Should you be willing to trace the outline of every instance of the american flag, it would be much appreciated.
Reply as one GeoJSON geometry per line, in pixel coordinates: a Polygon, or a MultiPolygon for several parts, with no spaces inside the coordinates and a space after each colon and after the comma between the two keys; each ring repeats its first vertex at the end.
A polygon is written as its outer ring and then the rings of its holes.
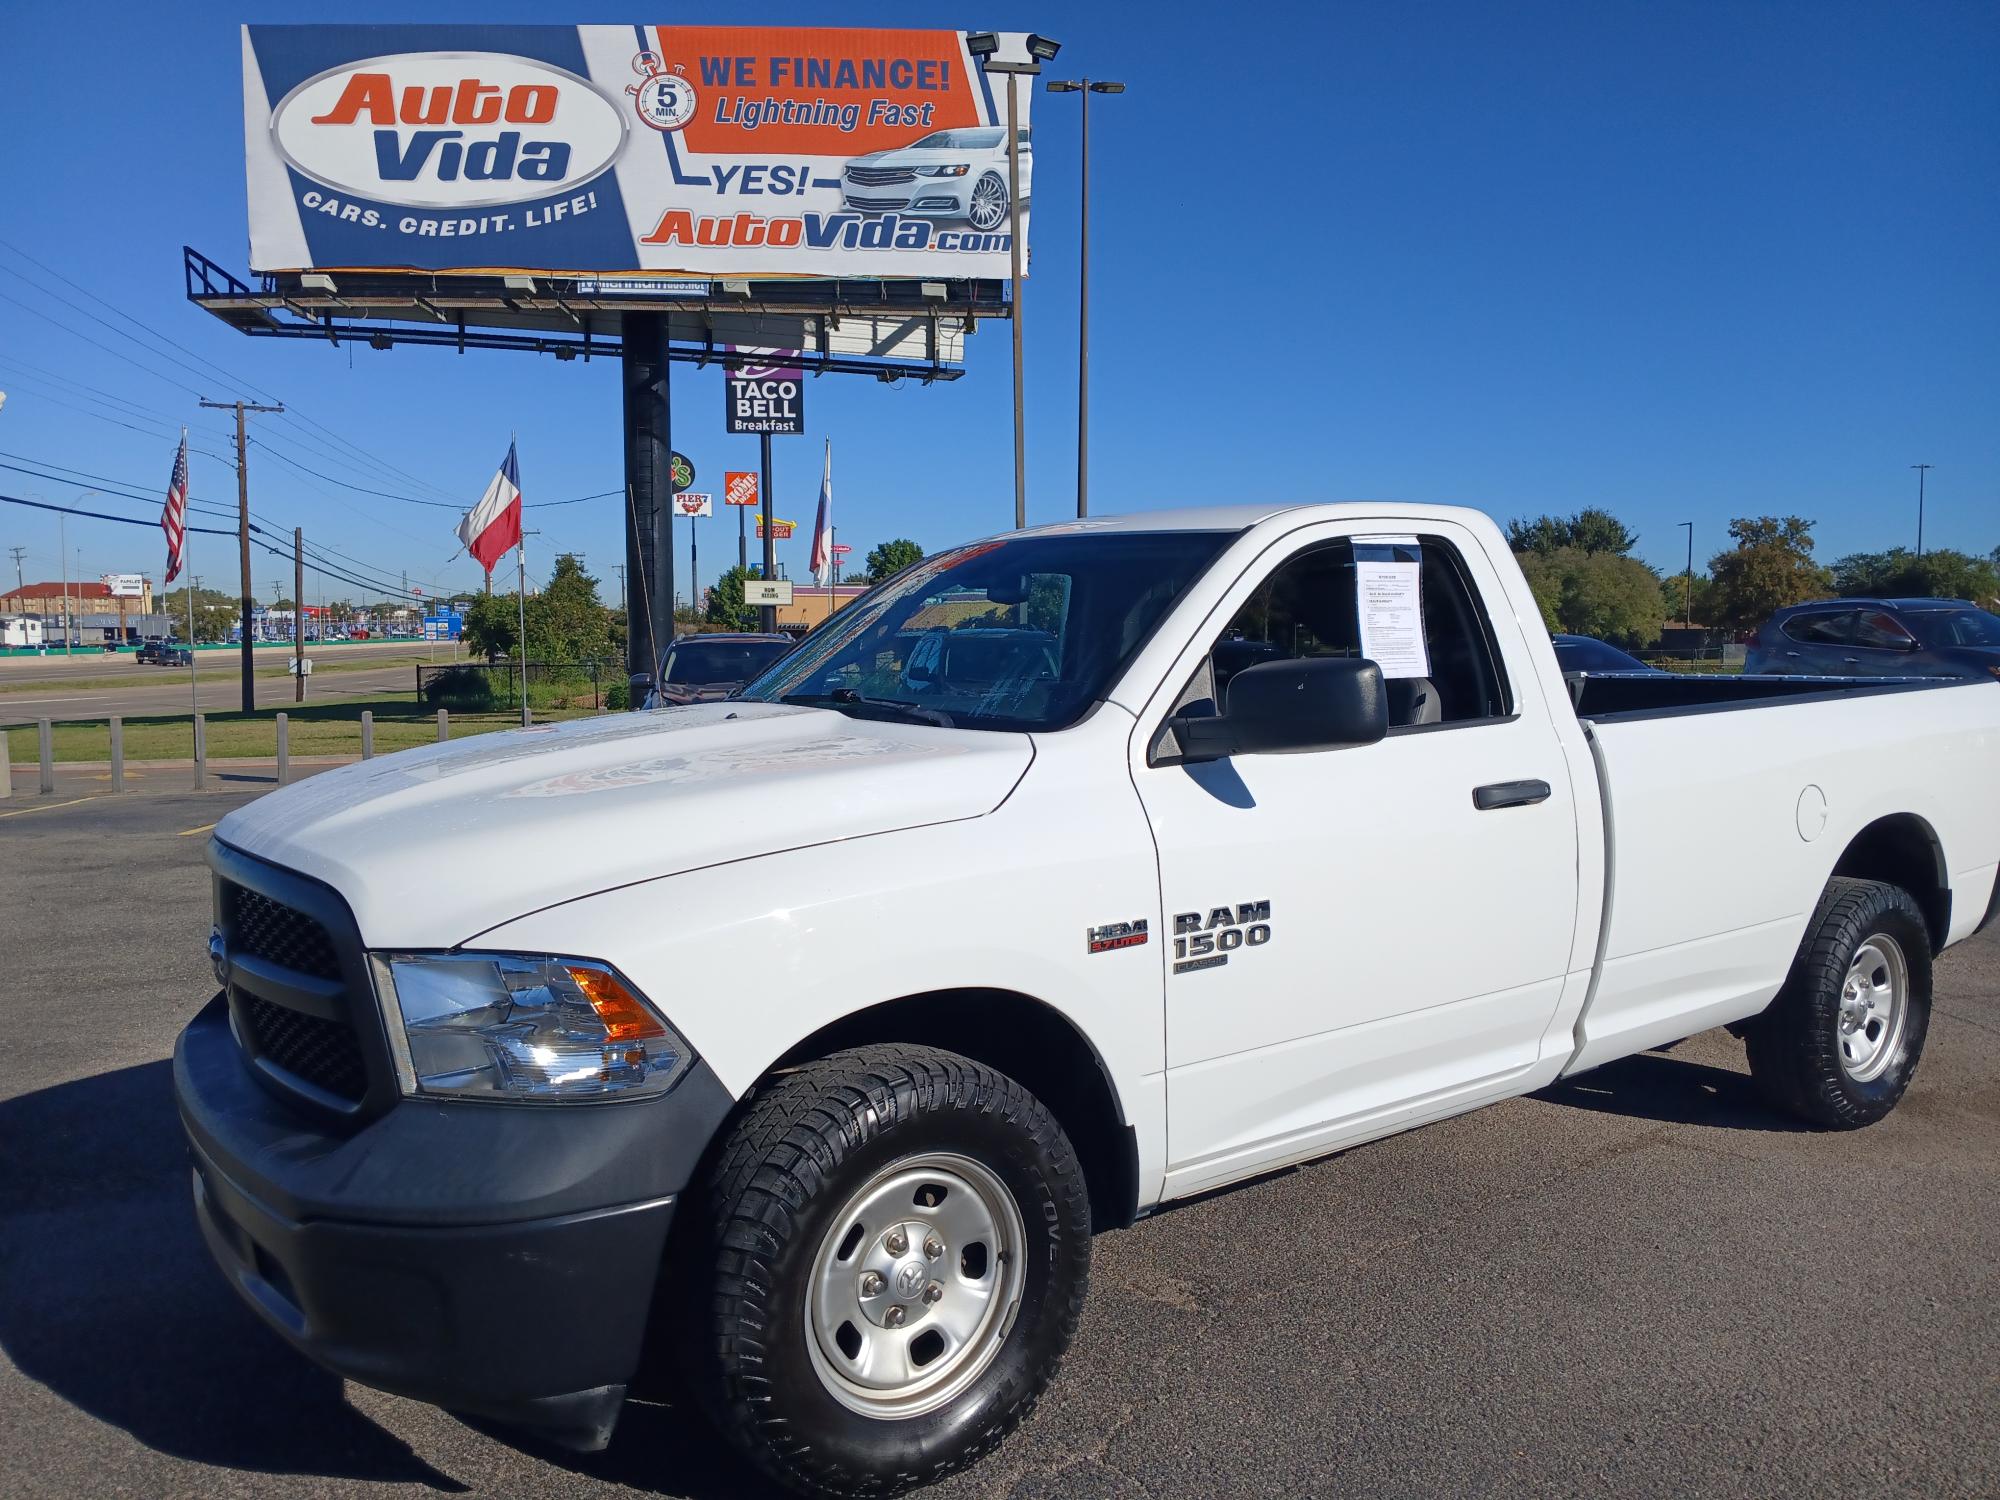
{"type": "Polygon", "coordinates": [[[181,572],[184,560],[186,529],[186,510],[188,493],[187,444],[183,432],[161,518],[161,525],[166,537],[168,548],[165,582],[171,585],[181,572]]]}

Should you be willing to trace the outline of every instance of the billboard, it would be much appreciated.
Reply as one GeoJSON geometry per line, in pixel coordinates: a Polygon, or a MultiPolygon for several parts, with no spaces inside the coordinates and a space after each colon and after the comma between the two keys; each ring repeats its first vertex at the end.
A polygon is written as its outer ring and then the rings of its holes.
{"type": "MultiPolygon", "coordinates": [[[[770,27],[449,25],[246,25],[241,34],[252,269],[259,272],[365,268],[679,274],[703,277],[1004,278],[1010,266],[1010,200],[1005,91],[989,82],[957,31],[770,27]]],[[[1022,234],[1030,195],[1029,89],[1020,90],[1022,234]]],[[[999,57],[1025,58],[1025,34],[1001,34],[999,57]]]]}
{"type": "Polygon", "coordinates": [[[753,472],[739,471],[725,471],[724,503],[733,507],[755,507],[759,502],[759,475],[753,472]]]}
{"type": "Polygon", "coordinates": [[[101,576],[101,582],[113,598],[142,598],[145,592],[145,580],[143,575],[134,573],[108,573],[101,576]]]}
{"type": "Polygon", "coordinates": [[[682,491],[673,496],[681,514],[690,518],[705,518],[713,516],[712,495],[707,492],[682,491]]]}

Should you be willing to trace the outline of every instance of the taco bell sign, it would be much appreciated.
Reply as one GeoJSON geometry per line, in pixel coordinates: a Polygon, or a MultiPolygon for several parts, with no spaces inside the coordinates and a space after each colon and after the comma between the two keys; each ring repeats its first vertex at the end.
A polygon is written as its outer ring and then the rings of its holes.
{"type": "Polygon", "coordinates": [[[737,348],[730,351],[756,357],[756,361],[728,371],[725,384],[727,432],[779,435],[803,435],[803,370],[796,362],[798,351],[737,348]]]}

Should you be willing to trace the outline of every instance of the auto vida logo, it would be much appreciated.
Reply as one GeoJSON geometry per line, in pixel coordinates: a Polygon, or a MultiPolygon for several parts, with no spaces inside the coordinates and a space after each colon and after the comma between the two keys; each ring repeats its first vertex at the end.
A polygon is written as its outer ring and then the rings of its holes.
{"type": "Polygon", "coordinates": [[[633,98],[637,114],[644,123],[661,132],[677,132],[693,119],[699,103],[698,91],[684,75],[684,65],[677,64],[667,67],[656,52],[642,51],[633,58],[632,69],[643,78],[641,83],[628,86],[625,92],[633,98]]]}
{"type": "Polygon", "coordinates": [[[334,191],[402,207],[456,210],[525,202],[569,192],[613,165],[628,138],[625,113],[582,77],[532,59],[501,53],[431,52],[384,56],[342,65],[307,80],[288,93],[272,112],[271,135],[279,153],[297,172],[334,191]]]}

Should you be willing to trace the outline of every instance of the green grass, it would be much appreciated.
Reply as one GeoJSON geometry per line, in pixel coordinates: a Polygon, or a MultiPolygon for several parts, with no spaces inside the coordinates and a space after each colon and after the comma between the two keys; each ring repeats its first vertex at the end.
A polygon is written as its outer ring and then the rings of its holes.
{"type": "MultiPolygon", "coordinates": [[[[301,757],[340,755],[359,756],[362,710],[374,712],[374,747],[377,755],[436,742],[436,711],[416,709],[407,698],[288,707],[288,753],[301,757]]],[[[275,716],[279,709],[252,712],[213,712],[205,715],[207,751],[210,760],[274,758],[276,751],[275,716]]],[[[129,717],[124,719],[124,752],[128,761],[192,759],[192,726],[188,715],[129,717]]],[[[109,760],[109,731],[105,721],[55,721],[52,726],[54,758],[60,762],[100,762],[109,760]]],[[[519,711],[449,714],[451,739],[519,727],[519,711]]],[[[15,764],[33,764],[39,755],[36,727],[9,727],[5,732],[9,757],[15,764]]],[[[588,716],[590,710],[535,711],[536,722],[588,716]]]]}

